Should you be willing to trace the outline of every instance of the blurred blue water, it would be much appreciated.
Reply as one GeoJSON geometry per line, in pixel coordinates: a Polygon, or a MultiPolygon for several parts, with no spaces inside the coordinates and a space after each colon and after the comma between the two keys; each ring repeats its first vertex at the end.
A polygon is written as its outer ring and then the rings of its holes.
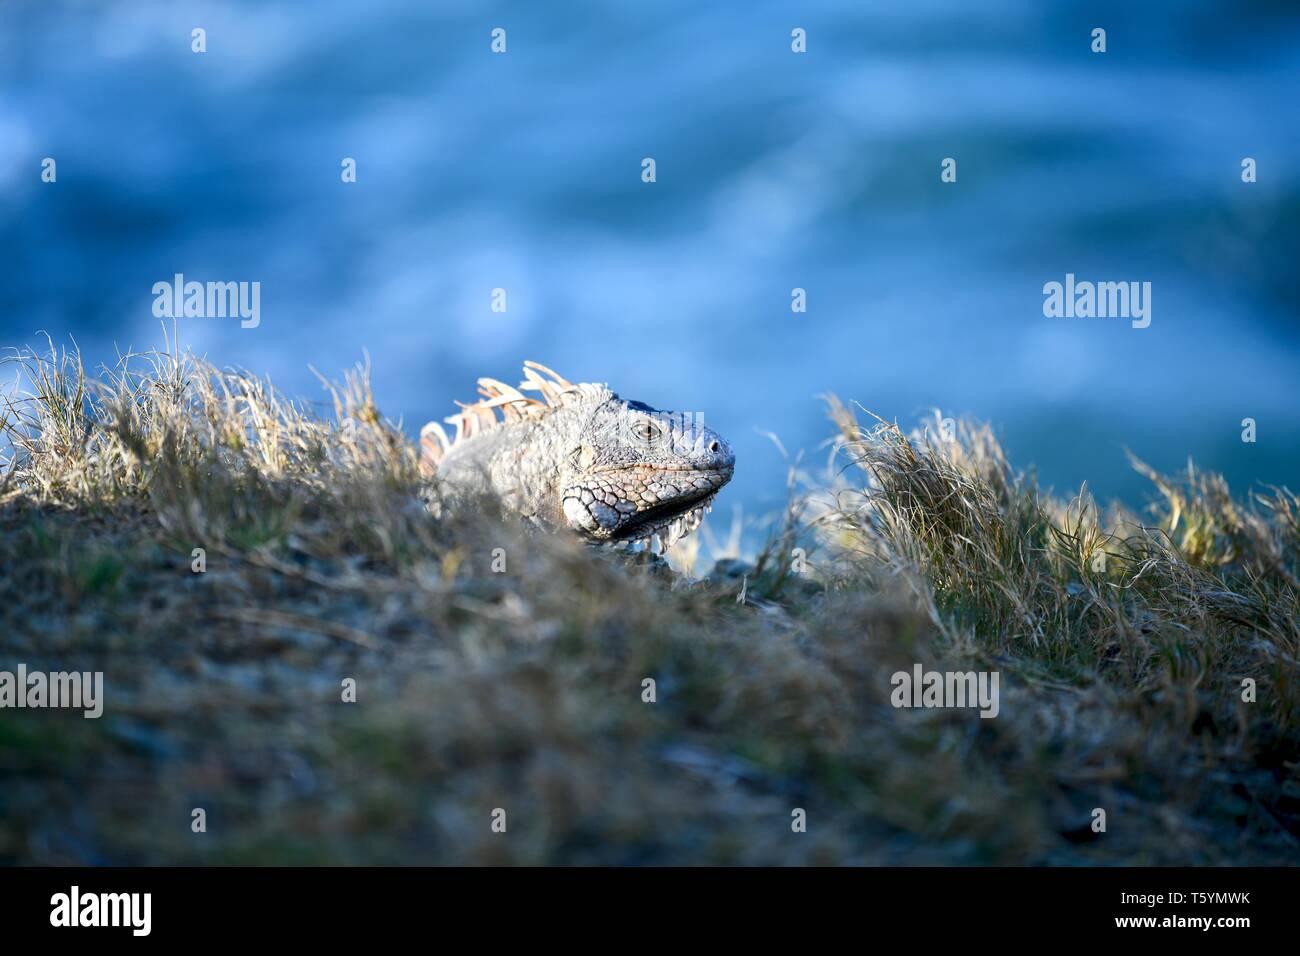
{"type": "Polygon", "coordinates": [[[1062,491],[1086,479],[1099,494],[1140,501],[1143,482],[1128,470],[1124,445],[1165,470],[1191,457],[1242,484],[1258,480],[1300,485],[1300,276],[1298,272],[1300,8],[1288,3],[752,3],[730,6],[689,3],[177,2],[96,4],[7,0],[0,8],[0,345],[30,343],[37,329],[75,338],[96,359],[162,342],[150,287],[180,271],[190,279],[262,282],[262,324],[252,330],[231,319],[181,319],[181,337],[216,361],[267,373],[292,394],[322,398],[308,364],[334,375],[369,351],[380,406],[411,431],[473,395],[476,376],[512,377],[526,357],[663,408],[699,412],[737,448],[738,477],[723,498],[756,513],[781,501],[785,467],[763,430],[811,452],[829,432],[817,395],[832,391],[907,423],[932,405],[997,422],[1016,460],[1062,491]],[[1070,272],[1087,279],[1151,281],[1154,321],[1142,331],[1121,320],[1045,319],[1041,286],[1070,272]],[[1089,52],[1092,27],[1108,28],[1108,53],[1089,52]],[[1241,157],[1258,160],[1259,183],[1240,182],[1241,157]],[[808,53],[790,52],[792,27],[808,29],[808,53]],[[341,158],[357,158],[358,183],[340,182],[341,158]],[[492,55],[489,32],[507,28],[508,53],[492,55]],[[39,181],[44,156],[58,159],[58,183],[39,181]],[[808,290],[807,314],[789,311],[794,286],[808,290]],[[1242,418],[1258,420],[1258,443],[1240,442],[1242,418]],[[190,30],[207,29],[208,53],[191,53],[190,30]],[[940,183],[939,164],[957,158],[958,183],[940,183]],[[658,182],[641,183],[642,157],[656,158],[658,182]],[[489,310],[494,287],[507,289],[508,312],[489,310]]]}

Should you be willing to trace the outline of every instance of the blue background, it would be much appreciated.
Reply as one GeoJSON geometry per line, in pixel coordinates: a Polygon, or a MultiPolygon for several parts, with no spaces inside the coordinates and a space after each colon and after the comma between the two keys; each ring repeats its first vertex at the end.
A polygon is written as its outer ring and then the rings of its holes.
{"type": "Polygon", "coordinates": [[[40,329],[105,361],[119,348],[162,345],[150,287],[182,271],[188,279],[262,282],[262,325],[245,331],[235,319],[180,319],[181,339],[216,362],[267,374],[291,394],[324,400],[308,364],[335,376],[369,350],[380,407],[410,432],[471,396],[480,374],[512,380],[525,357],[664,409],[699,412],[737,448],[737,479],[718,504],[757,516],[783,499],[785,465],[763,430],[813,455],[830,430],[817,395],[831,391],[908,424],[932,405],[994,421],[1016,462],[1065,493],[1086,479],[1098,494],[1140,504],[1147,486],[1126,464],[1124,446],[1166,471],[1193,459],[1244,486],[1256,480],[1295,485],[1300,454],[1300,272],[1297,268],[1300,8],[1280,2],[1184,3],[628,3],[240,2],[99,4],[5,0],[0,15],[0,345],[30,344],[40,329]],[[1044,318],[1042,286],[1070,272],[1082,279],[1152,282],[1153,322],[1044,318]],[[790,289],[807,288],[808,313],[791,314],[790,289]],[[359,182],[340,182],[341,158],[357,158],[359,182]],[[1108,53],[1090,52],[1092,27],[1108,29],[1108,53]],[[958,183],[940,183],[940,161],[958,159],[958,183]],[[492,55],[489,32],[505,27],[509,52],[492,55]],[[1241,183],[1240,160],[1257,159],[1259,182],[1241,183]],[[58,183],[40,183],[40,161],[57,159],[58,183]],[[790,30],[807,29],[808,53],[790,52],[790,30]],[[1240,421],[1258,420],[1258,443],[1242,444],[1240,421]],[[207,54],[190,52],[193,27],[207,29],[207,54]],[[490,311],[492,288],[507,289],[508,313],[490,311]],[[644,156],[656,158],[658,183],[640,182],[644,156]]]}

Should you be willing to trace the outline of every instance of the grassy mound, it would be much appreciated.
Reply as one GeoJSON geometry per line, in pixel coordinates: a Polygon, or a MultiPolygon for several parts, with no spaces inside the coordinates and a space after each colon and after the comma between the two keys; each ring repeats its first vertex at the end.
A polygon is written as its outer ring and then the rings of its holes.
{"type": "MultiPolygon", "coordinates": [[[[32,395],[6,402],[0,449],[0,669],[103,671],[106,703],[98,721],[74,711],[0,709],[0,861],[27,863],[1215,863],[1293,863],[1300,847],[1300,605],[1300,499],[1279,489],[1234,502],[1221,479],[1191,470],[1177,481],[1151,473],[1158,503],[1146,519],[1090,500],[1055,501],[1013,469],[989,429],[963,424],[948,435],[937,420],[911,434],[831,404],[840,435],[835,478],[793,482],[792,507],[751,562],[725,561],[704,577],[672,570],[651,555],[625,556],[527,532],[486,499],[476,508],[428,509],[412,443],[374,407],[364,369],[330,390],[335,417],[322,421],[257,379],[174,351],[133,357],[89,377],[77,354],[17,354],[32,395]],[[920,663],[928,670],[997,670],[1002,704],[993,720],[964,709],[894,708],[891,675],[920,663]],[[806,833],[791,829],[795,809],[806,811],[806,833]],[[195,808],[205,810],[206,833],[192,830],[195,808]],[[505,810],[506,833],[493,832],[495,810],[505,810]]],[[[701,570],[695,535],[673,555],[674,567],[701,570]]]]}

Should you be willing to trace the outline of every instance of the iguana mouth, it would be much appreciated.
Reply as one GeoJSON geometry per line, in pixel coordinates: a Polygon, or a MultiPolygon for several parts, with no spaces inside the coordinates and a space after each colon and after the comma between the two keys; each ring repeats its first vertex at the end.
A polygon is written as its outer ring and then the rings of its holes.
{"type": "Polygon", "coordinates": [[[622,469],[623,473],[635,479],[626,483],[629,499],[644,501],[647,496],[658,497],[658,502],[629,514],[613,531],[610,540],[631,544],[642,543],[653,549],[656,536],[664,552],[680,538],[697,530],[718,492],[732,477],[732,469],[703,469],[696,467],[636,467],[622,469]]]}
{"type": "Polygon", "coordinates": [[[652,538],[658,534],[664,551],[682,537],[697,530],[707,512],[712,511],[712,503],[718,492],[712,491],[697,496],[677,498],[635,514],[614,533],[611,540],[629,543],[643,543],[652,547],[652,538]]]}

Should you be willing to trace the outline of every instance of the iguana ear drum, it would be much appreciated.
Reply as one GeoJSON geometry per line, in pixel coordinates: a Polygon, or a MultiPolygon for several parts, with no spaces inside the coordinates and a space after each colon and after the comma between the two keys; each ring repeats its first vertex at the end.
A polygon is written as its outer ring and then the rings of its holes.
{"type": "Polygon", "coordinates": [[[585,471],[592,465],[596,457],[596,453],[594,448],[587,444],[583,444],[573,449],[569,457],[571,464],[575,470],[580,472],[585,471]]]}

